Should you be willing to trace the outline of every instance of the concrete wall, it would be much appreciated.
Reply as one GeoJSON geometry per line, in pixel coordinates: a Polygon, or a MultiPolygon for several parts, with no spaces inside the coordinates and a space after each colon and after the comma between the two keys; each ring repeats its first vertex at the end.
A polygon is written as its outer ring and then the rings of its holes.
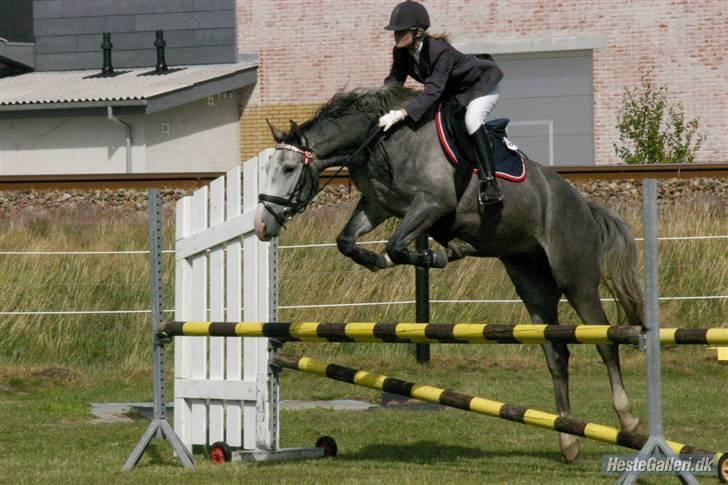
{"type": "Polygon", "coordinates": [[[145,172],[220,171],[226,170],[240,163],[240,133],[239,124],[240,112],[239,108],[240,96],[238,92],[230,92],[195,102],[185,106],[148,115],[144,120],[147,146],[145,172]],[[168,123],[169,134],[163,133],[162,123],[168,123]]]}
{"type": "MultiPolygon", "coordinates": [[[[697,157],[700,162],[720,162],[728,159],[728,138],[725,134],[725,121],[728,110],[728,91],[725,86],[728,78],[728,37],[725,33],[728,25],[727,0],[564,0],[557,2],[546,0],[427,0],[422,2],[430,12],[433,32],[449,31],[454,42],[503,41],[523,42],[569,35],[606,36],[606,47],[593,50],[594,147],[596,163],[618,162],[612,146],[617,139],[616,120],[624,88],[638,85],[642,77],[668,87],[673,101],[683,102],[688,118],[699,117],[707,139],[697,157]]],[[[266,142],[251,148],[252,153],[272,144],[263,118],[279,116],[281,121],[315,111],[316,106],[340,90],[364,86],[372,87],[380,85],[391,64],[392,34],[382,29],[397,1],[285,0],[237,2],[239,52],[259,51],[260,55],[259,82],[242,119],[243,130],[254,130],[266,142]]]]}
{"type": "MultiPolygon", "coordinates": [[[[123,127],[109,121],[105,117],[48,117],[40,118],[0,120],[0,131],[3,135],[0,139],[0,175],[7,175],[94,173],[126,173],[126,164],[125,133],[123,127]]],[[[131,158],[137,163],[144,164],[145,150],[143,145],[144,137],[144,128],[138,116],[122,118],[133,126],[132,134],[134,141],[131,158]]]]}
{"type": "MultiPolygon", "coordinates": [[[[240,162],[239,113],[240,95],[236,92],[230,92],[176,108],[149,115],[118,116],[132,126],[132,169],[134,173],[192,171],[224,171],[240,162]]],[[[104,173],[125,173],[127,169],[124,127],[98,116],[50,117],[0,120],[0,175],[104,173]]]]}

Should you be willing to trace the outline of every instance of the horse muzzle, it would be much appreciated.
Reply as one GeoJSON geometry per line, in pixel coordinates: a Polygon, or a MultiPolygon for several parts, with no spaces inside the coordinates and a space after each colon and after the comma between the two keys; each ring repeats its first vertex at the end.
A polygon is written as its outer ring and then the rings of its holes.
{"type": "Polygon", "coordinates": [[[261,241],[268,241],[279,235],[280,229],[280,225],[264,206],[261,202],[257,207],[254,223],[254,227],[256,235],[261,241]]]}

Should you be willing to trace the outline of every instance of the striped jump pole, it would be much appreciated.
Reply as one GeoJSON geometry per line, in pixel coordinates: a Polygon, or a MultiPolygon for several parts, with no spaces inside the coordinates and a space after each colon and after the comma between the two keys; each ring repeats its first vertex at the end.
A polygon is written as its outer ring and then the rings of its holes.
{"type": "MultiPolygon", "coordinates": [[[[284,341],[321,342],[376,342],[399,343],[526,344],[558,343],[575,344],[638,344],[642,336],[642,328],[635,326],[585,325],[570,326],[566,325],[539,325],[531,324],[513,325],[466,323],[380,323],[276,322],[165,322],[160,329],[160,336],[172,337],[178,336],[266,337],[284,341]]],[[[661,344],[700,345],[728,345],[728,328],[695,329],[691,328],[661,328],[660,333],[661,344]]]]}
{"type": "MultiPolygon", "coordinates": [[[[533,409],[526,408],[430,386],[412,383],[391,377],[291,354],[278,352],[273,355],[272,362],[281,367],[398,395],[455,408],[523,424],[529,425],[638,450],[642,448],[649,437],[642,434],[620,430],[616,428],[566,417],[533,409]]],[[[716,463],[724,464],[728,458],[728,453],[719,453],[668,440],[668,444],[676,454],[698,454],[713,455],[716,463]]],[[[719,467],[720,474],[723,467],[719,467]]]]}

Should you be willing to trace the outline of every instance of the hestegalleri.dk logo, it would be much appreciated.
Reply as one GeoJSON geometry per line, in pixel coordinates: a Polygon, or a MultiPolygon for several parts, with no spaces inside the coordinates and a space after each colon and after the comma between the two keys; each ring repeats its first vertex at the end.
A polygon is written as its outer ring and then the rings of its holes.
{"type": "Polygon", "coordinates": [[[667,457],[660,456],[640,457],[633,455],[602,455],[602,474],[621,474],[627,472],[634,472],[660,474],[672,474],[682,472],[686,472],[697,475],[715,475],[717,464],[714,455],[679,455],[667,457]]]}

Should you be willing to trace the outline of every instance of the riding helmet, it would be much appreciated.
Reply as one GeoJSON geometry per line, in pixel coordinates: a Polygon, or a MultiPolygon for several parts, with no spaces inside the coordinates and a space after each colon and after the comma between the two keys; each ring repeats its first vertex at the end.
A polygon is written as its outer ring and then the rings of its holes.
{"type": "Polygon", "coordinates": [[[385,28],[385,30],[397,31],[418,28],[427,29],[430,25],[430,21],[428,13],[425,7],[420,3],[408,0],[398,4],[393,10],[391,15],[389,24],[385,28]]]}

